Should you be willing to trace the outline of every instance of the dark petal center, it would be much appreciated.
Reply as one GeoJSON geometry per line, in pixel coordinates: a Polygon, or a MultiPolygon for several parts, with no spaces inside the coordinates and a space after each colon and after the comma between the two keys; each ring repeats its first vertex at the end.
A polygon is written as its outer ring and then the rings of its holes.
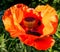
{"type": "Polygon", "coordinates": [[[31,22],[35,20],[35,18],[31,17],[26,17],[24,20],[28,22],[31,22]]]}
{"type": "Polygon", "coordinates": [[[41,21],[39,19],[38,24],[38,26],[41,25],[41,21]]]}
{"type": "Polygon", "coordinates": [[[40,36],[41,34],[35,31],[33,31],[29,30],[25,33],[37,36],[40,36]]]}
{"type": "Polygon", "coordinates": [[[38,22],[36,22],[37,20],[33,17],[26,17],[24,20],[24,24],[26,28],[27,26],[28,30],[27,29],[26,34],[28,34],[36,36],[40,36],[41,34],[35,30],[34,31],[35,26],[37,29],[39,25],[40,26],[41,25],[41,21],[39,19],[38,22]]]}

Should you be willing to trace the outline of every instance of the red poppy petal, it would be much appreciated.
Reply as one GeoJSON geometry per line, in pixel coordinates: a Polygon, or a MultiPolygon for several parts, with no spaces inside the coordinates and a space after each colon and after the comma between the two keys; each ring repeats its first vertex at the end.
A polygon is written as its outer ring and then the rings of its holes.
{"type": "Polygon", "coordinates": [[[34,36],[27,34],[23,34],[22,32],[21,36],[20,34],[18,38],[25,44],[31,46],[33,45],[35,39],[39,38],[38,37],[34,37],[34,36]]]}
{"type": "Polygon", "coordinates": [[[33,47],[34,47],[38,50],[46,50],[54,45],[55,41],[52,37],[46,37],[39,39],[35,40],[33,47]]]}

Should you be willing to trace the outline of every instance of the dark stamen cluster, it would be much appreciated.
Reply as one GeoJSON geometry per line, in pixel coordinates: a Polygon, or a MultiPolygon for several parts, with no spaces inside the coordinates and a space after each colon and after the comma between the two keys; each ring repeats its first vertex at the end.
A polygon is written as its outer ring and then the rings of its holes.
{"type": "Polygon", "coordinates": [[[34,21],[36,19],[32,17],[27,17],[26,16],[25,21],[30,22],[34,21]]]}
{"type": "Polygon", "coordinates": [[[25,33],[37,36],[40,36],[41,34],[35,31],[33,31],[29,30],[25,33]]]}

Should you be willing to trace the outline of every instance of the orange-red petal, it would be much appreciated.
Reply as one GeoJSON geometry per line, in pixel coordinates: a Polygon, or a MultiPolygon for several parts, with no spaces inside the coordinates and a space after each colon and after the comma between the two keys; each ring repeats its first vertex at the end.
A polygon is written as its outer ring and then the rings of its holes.
{"type": "Polygon", "coordinates": [[[31,46],[33,45],[35,39],[39,38],[28,34],[21,33],[23,34],[19,35],[18,39],[19,38],[24,44],[31,46]]]}
{"type": "Polygon", "coordinates": [[[16,37],[19,35],[21,35],[19,34],[25,32],[25,30],[20,26],[20,22],[21,22],[24,16],[23,15],[23,10],[26,10],[28,7],[23,4],[18,4],[16,5],[15,5],[11,7],[5,11],[3,16],[2,19],[3,22],[6,30],[10,33],[11,37],[15,38],[16,37]]]}
{"type": "Polygon", "coordinates": [[[57,29],[58,23],[58,17],[55,9],[47,4],[48,5],[40,5],[42,6],[38,5],[35,9],[37,12],[41,12],[42,20],[43,25],[44,23],[43,33],[42,37],[47,35],[51,35],[55,33],[57,29]],[[55,24],[55,25],[54,26],[54,24],[55,24]]]}
{"type": "Polygon", "coordinates": [[[44,38],[39,38],[31,36],[29,38],[29,35],[20,35],[19,38],[23,43],[29,46],[35,47],[37,50],[46,50],[54,45],[55,41],[51,36],[43,37],[44,38]]]}

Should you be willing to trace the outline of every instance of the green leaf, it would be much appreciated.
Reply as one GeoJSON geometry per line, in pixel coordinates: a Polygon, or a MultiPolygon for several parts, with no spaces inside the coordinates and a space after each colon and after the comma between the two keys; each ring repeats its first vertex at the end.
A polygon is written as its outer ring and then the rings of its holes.
{"type": "Polygon", "coordinates": [[[38,1],[40,2],[41,0],[38,1]]]}
{"type": "Polygon", "coordinates": [[[59,4],[60,0],[57,0],[57,4],[58,2],[59,4]]]}
{"type": "Polygon", "coordinates": [[[52,46],[49,50],[49,52],[52,52],[52,46]]]}
{"type": "Polygon", "coordinates": [[[57,31],[60,31],[60,24],[59,22],[57,31]]]}
{"type": "Polygon", "coordinates": [[[60,38],[60,33],[58,31],[54,34],[59,38],[60,38]]]}
{"type": "Polygon", "coordinates": [[[1,47],[5,47],[5,45],[4,41],[5,43],[4,39],[4,35],[0,36],[0,45],[1,47]]]}
{"type": "Polygon", "coordinates": [[[48,2],[48,0],[44,0],[44,2],[48,2]]]}
{"type": "Polygon", "coordinates": [[[57,3],[57,0],[54,0],[53,3],[57,3]]]}

